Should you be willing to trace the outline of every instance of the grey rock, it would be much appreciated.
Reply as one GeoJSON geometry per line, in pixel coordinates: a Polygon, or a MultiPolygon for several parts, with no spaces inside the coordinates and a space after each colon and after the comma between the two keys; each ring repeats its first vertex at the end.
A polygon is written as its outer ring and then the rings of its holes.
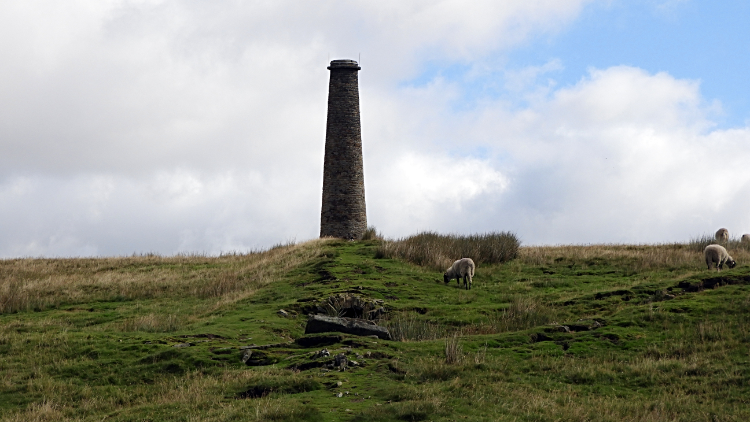
{"type": "Polygon", "coordinates": [[[326,348],[314,353],[313,358],[327,357],[330,356],[330,353],[326,348]]]}
{"type": "Polygon", "coordinates": [[[380,339],[390,340],[391,336],[387,328],[377,325],[373,322],[361,319],[351,318],[336,317],[321,315],[311,315],[308,320],[307,325],[305,330],[305,334],[329,332],[339,332],[361,336],[375,336],[380,339]]]}
{"type": "Polygon", "coordinates": [[[346,370],[346,369],[348,365],[348,359],[347,359],[345,354],[343,353],[339,353],[341,354],[336,355],[334,359],[334,366],[340,370],[346,370]]]}

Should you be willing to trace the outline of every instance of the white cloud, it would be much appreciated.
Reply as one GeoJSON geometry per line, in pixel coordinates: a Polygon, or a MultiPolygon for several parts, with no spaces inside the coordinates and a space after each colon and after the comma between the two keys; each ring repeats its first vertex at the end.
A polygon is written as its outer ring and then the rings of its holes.
{"type": "Polygon", "coordinates": [[[271,179],[253,172],[228,172],[208,175],[182,170],[172,172],[161,172],[137,180],[119,176],[81,176],[69,179],[54,179],[37,176],[12,178],[0,185],[0,217],[5,221],[14,223],[0,225],[0,256],[41,256],[118,255],[146,252],[173,254],[180,252],[199,252],[214,253],[253,250],[291,239],[303,240],[316,237],[318,227],[310,222],[319,219],[320,205],[318,184],[300,180],[290,185],[286,179],[271,179]]]}
{"type": "Polygon", "coordinates": [[[510,114],[501,104],[496,110],[487,111],[476,130],[485,133],[502,132],[494,146],[496,151],[510,152],[516,173],[513,179],[519,183],[512,187],[498,208],[530,242],[651,242],[685,240],[725,225],[748,231],[750,221],[741,208],[727,205],[744,203],[750,176],[743,163],[750,161],[750,129],[712,130],[710,118],[716,107],[701,100],[698,82],[676,79],[664,73],[651,75],[639,69],[628,67],[614,67],[608,69],[591,71],[590,75],[575,86],[556,90],[548,99],[535,104],[529,109],[510,114]]]}
{"type": "Polygon", "coordinates": [[[509,181],[507,177],[492,167],[485,161],[468,157],[431,156],[413,153],[405,153],[380,166],[371,172],[368,178],[367,196],[376,200],[368,202],[368,211],[371,220],[387,233],[397,233],[412,234],[418,231],[440,227],[446,230],[457,230],[471,226],[472,221],[460,221],[466,218],[471,218],[483,196],[499,196],[508,187],[509,181]]]}

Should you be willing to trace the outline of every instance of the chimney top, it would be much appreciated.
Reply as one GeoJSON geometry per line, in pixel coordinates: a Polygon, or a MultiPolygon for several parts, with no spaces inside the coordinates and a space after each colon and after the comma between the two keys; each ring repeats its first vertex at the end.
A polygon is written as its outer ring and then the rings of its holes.
{"type": "Polygon", "coordinates": [[[361,68],[358,64],[357,61],[353,60],[344,59],[342,60],[332,60],[329,67],[326,68],[330,70],[335,69],[341,69],[343,68],[348,69],[361,70],[361,68]]]}

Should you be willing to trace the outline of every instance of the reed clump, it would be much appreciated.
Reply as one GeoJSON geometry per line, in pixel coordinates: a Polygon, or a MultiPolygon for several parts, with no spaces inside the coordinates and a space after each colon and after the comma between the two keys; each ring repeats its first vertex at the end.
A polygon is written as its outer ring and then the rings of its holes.
{"type": "Polygon", "coordinates": [[[482,264],[495,264],[507,262],[517,257],[520,246],[520,242],[516,235],[510,232],[497,232],[469,235],[443,235],[433,232],[423,232],[416,235],[397,240],[384,241],[380,246],[377,252],[377,256],[383,258],[399,258],[433,270],[442,271],[458,259],[467,257],[473,259],[477,265],[482,264]]]}
{"type": "Polygon", "coordinates": [[[376,228],[373,226],[368,226],[363,235],[361,240],[367,241],[370,240],[382,240],[384,239],[382,234],[378,232],[376,228]]]}
{"type": "Polygon", "coordinates": [[[445,354],[445,361],[447,365],[456,364],[460,363],[463,359],[463,349],[459,342],[459,338],[457,334],[454,334],[453,336],[446,339],[445,342],[445,346],[444,350],[445,354]]]}
{"type": "Polygon", "coordinates": [[[422,341],[439,339],[447,336],[447,332],[446,328],[438,324],[423,320],[418,318],[412,313],[397,313],[392,315],[387,319],[381,322],[389,331],[393,340],[405,342],[412,341],[422,341]]]}
{"type": "Polygon", "coordinates": [[[488,315],[487,325],[492,328],[491,332],[498,333],[522,330],[535,327],[549,324],[558,317],[554,309],[547,306],[532,297],[525,297],[519,296],[512,299],[507,308],[504,308],[489,316],[488,315]]]}

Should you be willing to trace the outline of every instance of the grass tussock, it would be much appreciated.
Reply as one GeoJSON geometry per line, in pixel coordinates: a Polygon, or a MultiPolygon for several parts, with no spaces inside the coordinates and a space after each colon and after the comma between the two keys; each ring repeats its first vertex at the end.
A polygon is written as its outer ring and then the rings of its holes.
{"type": "Polygon", "coordinates": [[[454,334],[453,336],[446,339],[444,351],[445,355],[445,362],[450,365],[454,364],[458,364],[462,362],[464,358],[463,349],[459,342],[459,338],[457,334],[454,334]]]}
{"type": "Polygon", "coordinates": [[[162,257],[152,254],[127,257],[77,259],[12,259],[0,260],[0,314],[12,313],[33,310],[39,311],[63,305],[90,302],[162,298],[176,295],[203,299],[216,298],[225,303],[231,303],[247,297],[297,266],[318,255],[327,240],[314,240],[306,243],[277,245],[267,251],[244,254],[231,254],[215,257],[180,255],[172,257],[162,257]]]}
{"type": "Polygon", "coordinates": [[[384,238],[382,234],[378,232],[376,228],[373,226],[368,226],[363,235],[361,240],[365,241],[374,240],[383,240],[384,238]]]}
{"type": "Polygon", "coordinates": [[[389,331],[393,340],[405,342],[412,341],[418,341],[433,340],[443,338],[447,336],[447,329],[441,325],[419,319],[412,313],[397,313],[392,315],[386,320],[381,322],[389,331]]]}
{"type": "Polygon", "coordinates": [[[446,270],[457,259],[468,257],[473,259],[477,265],[504,263],[517,257],[520,242],[514,233],[506,232],[479,234],[465,236],[457,235],[443,235],[432,232],[424,232],[413,236],[393,241],[384,241],[377,251],[377,257],[398,258],[438,271],[446,270]]]}
{"type": "Polygon", "coordinates": [[[487,321],[487,325],[491,328],[490,332],[494,333],[498,333],[522,330],[548,324],[555,320],[557,316],[555,310],[541,303],[537,299],[530,297],[515,297],[511,301],[508,307],[500,310],[488,316],[487,321]]]}

